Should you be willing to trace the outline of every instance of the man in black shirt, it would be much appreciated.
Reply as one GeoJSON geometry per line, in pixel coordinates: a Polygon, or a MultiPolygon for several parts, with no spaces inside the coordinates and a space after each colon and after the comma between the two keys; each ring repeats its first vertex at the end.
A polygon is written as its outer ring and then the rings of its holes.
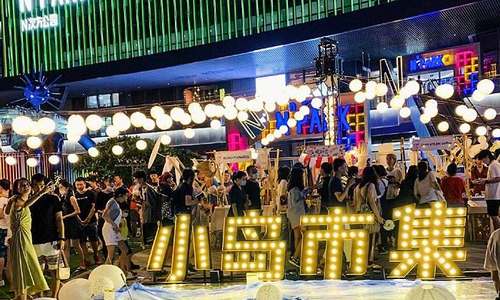
{"type": "Polygon", "coordinates": [[[355,182],[355,178],[350,178],[345,186],[344,186],[342,182],[342,177],[347,176],[347,172],[348,168],[345,160],[340,158],[336,158],[333,163],[333,170],[334,174],[330,181],[329,186],[329,201],[327,207],[345,207],[348,196],[349,189],[355,182]]]}
{"type": "Polygon", "coordinates": [[[318,184],[318,194],[320,195],[322,211],[326,213],[328,212],[327,208],[330,203],[330,198],[329,185],[331,178],[332,169],[332,165],[327,162],[325,162],[321,164],[320,173],[320,178],[318,184]]]}
{"type": "MultiPolygon", "coordinates": [[[[60,250],[64,250],[64,225],[62,217],[62,208],[58,197],[50,193],[46,193],[38,201],[33,204],[30,208],[32,220],[32,226],[31,230],[32,236],[32,240],[40,265],[44,271],[46,268],[52,278],[51,291],[53,297],[56,297],[60,284],[56,274],[61,258],[60,250]]],[[[37,193],[44,189],[46,182],[46,177],[42,174],[36,174],[32,176],[32,188],[34,193],[37,193]]]]}
{"type": "Polygon", "coordinates": [[[229,202],[231,205],[231,209],[230,214],[233,216],[243,216],[244,214],[243,212],[245,209],[244,205],[246,200],[246,196],[243,190],[247,182],[246,173],[242,171],[237,171],[233,176],[233,184],[229,193],[228,198],[229,202]]]}
{"type": "Polygon", "coordinates": [[[247,195],[249,202],[250,200],[249,209],[256,209],[260,210],[261,209],[260,186],[258,182],[258,171],[256,167],[254,166],[250,166],[246,169],[247,171],[248,179],[244,188],[244,190],[247,195]]]}
{"type": "Polygon", "coordinates": [[[151,244],[154,240],[157,228],[157,224],[161,219],[161,206],[159,200],[159,195],[157,191],[152,187],[146,183],[147,177],[145,171],[138,171],[133,174],[134,179],[134,183],[140,194],[140,197],[142,201],[141,212],[142,210],[142,228],[143,240],[144,244],[151,244]]]}
{"type": "Polygon", "coordinates": [[[191,214],[194,205],[198,205],[199,201],[193,198],[193,183],[195,176],[195,172],[191,169],[184,169],[181,180],[182,182],[173,193],[173,201],[174,211],[176,215],[180,213],[186,213],[191,214]]]}
{"type": "Polygon", "coordinates": [[[77,217],[82,226],[82,234],[81,243],[85,258],[86,260],[89,254],[88,252],[87,241],[89,241],[93,250],[95,264],[101,264],[102,262],[99,256],[98,249],[98,240],[99,242],[97,231],[97,219],[95,215],[96,210],[95,205],[96,201],[94,192],[86,187],[86,184],[84,178],[80,177],[75,180],[75,197],[80,208],[80,213],[77,217]]]}

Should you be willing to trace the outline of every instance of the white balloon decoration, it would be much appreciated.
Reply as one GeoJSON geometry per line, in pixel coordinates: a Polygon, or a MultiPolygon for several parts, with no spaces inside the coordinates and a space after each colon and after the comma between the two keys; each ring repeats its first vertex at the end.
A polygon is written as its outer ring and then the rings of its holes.
{"type": "Polygon", "coordinates": [[[60,163],[60,157],[57,155],[50,155],[48,159],[49,163],[53,165],[56,165],[60,163]]]}
{"type": "Polygon", "coordinates": [[[99,156],[100,153],[98,149],[94,147],[92,147],[87,150],[87,151],[89,155],[90,156],[94,158],[99,156]]]}
{"type": "Polygon", "coordinates": [[[399,113],[402,118],[406,118],[410,117],[411,113],[411,112],[410,108],[406,107],[405,107],[401,108],[401,109],[399,113]]]}
{"type": "Polygon", "coordinates": [[[222,104],[223,102],[224,107],[228,108],[229,107],[233,107],[235,104],[235,99],[231,96],[225,96],[223,99],[222,104]]]}
{"type": "MultiPolygon", "coordinates": [[[[172,118],[168,115],[165,114],[156,119],[156,125],[159,129],[163,130],[167,130],[171,128],[173,124],[173,122],[172,118]]],[[[144,123],[143,124],[144,126],[144,123]]]]}
{"type": "Polygon", "coordinates": [[[405,102],[405,99],[400,95],[395,95],[390,101],[390,107],[394,109],[401,109],[403,106],[405,102]]]}
{"type": "Polygon", "coordinates": [[[12,128],[16,134],[23,135],[28,135],[29,133],[30,127],[32,127],[32,125],[33,121],[29,117],[25,116],[19,116],[15,118],[14,119],[12,123],[12,128]]]}
{"type": "Polygon", "coordinates": [[[487,133],[487,128],[484,126],[480,126],[478,127],[477,127],[475,131],[476,135],[481,136],[485,136],[487,133]]]}
{"type": "Polygon", "coordinates": [[[67,157],[68,162],[73,164],[79,161],[79,158],[77,154],[72,154],[74,153],[70,154],[67,157]]]}
{"type": "Polygon", "coordinates": [[[366,98],[366,96],[365,92],[359,91],[360,92],[356,92],[354,96],[354,99],[356,103],[361,103],[365,102],[366,98]]]}
{"type": "Polygon", "coordinates": [[[448,99],[452,97],[455,91],[454,88],[454,86],[450,84],[442,84],[437,87],[435,91],[436,95],[437,96],[443,99],[448,99]]]}
{"type": "Polygon", "coordinates": [[[496,110],[493,108],[489,108],[484,111],[484,118],[487,120],[494,120],[496,118],[497,114],[496,110]]]}
{"type": "Polygon", "coordinates": [[[123,154],[123,147],[119,145],[114,145],[111,149],[111,153],[112,151],[114,155],[118,156],[123,154]]]}
{"type": "Polygon", "coordinates": [[[486,95],[482,93],[478,90],[475,90],[472,94],[471,98],[473,98],[471,99],[477,102],[479,102],[485,99],[486,95]]]}
{"type": "Polygon", "coordinates": [[[156,126],[156,125],[155,121],[147,117],[143,124],[143,129],[147,131],[153,131],[156,126]]]}
{"type": "Polygon", "coordinates": [[[35,136],[29,136],[26,142],[28,147],[32,149],[36,149],[40,147],[42,145],[42,141],[39,137],[35,136]]]}
{"type": "Polygon", "coordinates": [[[104,123],[101,117],[95,114],[90,114],[92,115],[88,115],[85,120],[85,123],[88,129],[92,131],[97,131],[101,129],[104,124],[104,123]]]}
{"type": "Polygon", "coordinates": [[[389,108],[387,103],[385,102],[381,102],[377,104],[377,111],[381,113],[385,113],[388,109],[389,108]]]}
{"type": "Polygon", "coordinates": [[[495,89],[495,85],[493,81],[489,79],[484,79],[480,81],[479,81],[477,85],[477,90],[484,95],[488,95],[492,93],[493,93],[494,89],[495,89]]]}
{"type": "Polygon", "coordinates": [[[146,149],[147,147],[147,142],[143,140],[138,140],[136,143],[136,148],[141,151],[146,149]]]}
{"type": "Polygon", "coordinates": [[[146,121],[146,116],[141,112],[135,112],[131,114],[130,119],[132,126],[139,128],[143,126],[145,119],[146,121]]]}
{"type": "Polygon", "coordinates": [[[349,85],[349,89],[353,92],[358,92],[362,89],[363,85],[362,81],[358,79],[354,79],[350,81],[349,85]]]}
{"type": "Polygon", "coordinates": [[[7,156],[6,158],[5,156],[5,162],[8,164],[6,165],[12,166],[17,164],[17,161],[15,157],[11,156],[7,156]]]}
{"type": "Polygon", "coordinates": [[[122,112],[118,112],[113,115],[112,120],[113,124],[119,131],[123,132],[127,130],[131,127],[131,123],[130,119],[126,114],[122,112]]]}
{"type": "Polygon", "coordinates": [[[106,135],[110,138],[114,138],[118,136],[119,135],[119,131],[115,126],[111,125],[106,128],[106,135]]]}
{"type": "Polygon", "coordinates": [[[213,119],[212,121],[211,119],[210,126],[212,129],[217,129],[221,128],[221,124],[220,120],[216,119],[213,119]]]}
{"type": "Polygon", "coordinates": [[[384,83],[378,83],[375,89],[375,94],[377,95],[375,96],[382,97],[386,95],[388,91],[388,88],[386,84],[384,83]]]}
{"type": "Polygon", "coordinates": [[[459,126],[459,131],[464,134],[466,134],[470,132],[471,128],[471,127],[468,123],[464,123],[459,126]]]}
{"type": "Polygon", "coordinates": [[[446,121],[441,121],[438,125],[437,127],[440,132],[445,132],[449,130],[449,123],[446,121]]]}
{"type": "Polygon", "coordinates": [[[37,166],[38,164],[38,160],[34,158],[28,158],[26,161],[26,165],[27,163],[28,167],[32,167],[33,168],[37,166]]]}
{"type": "Polygon", "coordinates": [[[186,128],[184,131],[184,135],[186,138],[191,139],[195,136],[195,132],[194,129],[190,128],[186,128]]]}
{"type": "MultiPolygon", "coordinates": [[[[50,118],[46,117],[41,117],[37,122],[37,126],[41,134],[47,135],[51,134],[55,131],[56,127],[56,125],[54,121],[50,118]]],[[[1,128],[0,130],[1,132],[1,128]]]]}
{"type": "Polygon", "coordinates": [[[169,145],[171,142],[171,138],[170,136],[165,134],[160,137],[160,140],[161,144],[165,145],[169,145]]]}
{"type": "Polygon", "coordinates": [[[464,116],[464,115],[468,109],[467,106],[463,105],[460,105],[456,107],[455,110],[456,115],[460,116],[464,116]]]}

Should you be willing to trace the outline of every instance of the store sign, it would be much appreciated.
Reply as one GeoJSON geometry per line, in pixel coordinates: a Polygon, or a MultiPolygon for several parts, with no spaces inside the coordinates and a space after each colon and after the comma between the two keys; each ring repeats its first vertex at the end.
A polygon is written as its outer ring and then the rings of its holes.
{"type": "Polygon", "coordinates": [[[440,136],[424,138],[419,138],[413,139],[412,144],[412,151],[418,151],[422,150],[422,151],[445,150],[450,150],[454,143],[454,138],[450,134],[446,136],[440,136]]]}
{"type": "MultiPolygon", "coordinates": [[[[63,6],[85,1],[87,0],[19,0],[19,8],[21,13],[25,13],[36,14],[44,10],[50,6],[51,8],[55,8],[59,6],[63,6]]],[[[21,32],[57,27],[59,25],[59,15],[56,13],[49,14],[45,14],[40,16],[32,16],[20,19],[21,32]]]]}
{"type": "Polygon", "coordinates": [[[414,58],[409,61],[409,68],[410,72],[418,72],[426,70],[441,68],[448,66],[453,65],[454,61],[454,57],[450,54],[446,53],[447,54],[440,54],[428,56],[418,55],[414,58]]]}
{"type": "MultiPolygon", "coordinates": [[[[441,269],[446,277],[462,276],[462,272],[455,262],[467,260],[464,248],[465,224],[467,213],[467,208],[447,208],[445,202],[432,202],[430,208],[416,208],[415,204],[394,208],[393,219],[399,221],[397,248],[390,253],[390,262],[398,263],[389,275],[393,278],[405,278],[413,269],[417,268],[417,279],[434,279],[437,268],[441,269]]],[[[343,208],[331,208],[327,215],[305,215],[301,217],[300,223],[303,230],[300,275],[316,275],[318,262],[320,258],[319,243],[326,243],[324,274],[325,279],[341,279],[344,254],[351,258],[349,274],[365,275],[368,265],[370,238],[366,226],[376,222],[374,215],[370,213],[359,214],[346,212],[343,208]]],[[[226,272],[255,273],[260,280],[274,281],[283,279],[286,259],[286,241],[281,239],[282,218],[277,216],[260,216],[258,211],[251,211],[246,216],[226,217],[224,223],[221,269],[226,272]]],[[[175,224],[158,228],[146,267],[148,271],[162,271],[167,261],[167,251],[173,234],[173,243],[170,274],[167,279],[168,282],[181,282],[186,279],[190,245],[192,243],[195,270],[204,271],[212,270],[209,231],[206,226],[191,226],[191,214],[176,215],[175,224]]]]}

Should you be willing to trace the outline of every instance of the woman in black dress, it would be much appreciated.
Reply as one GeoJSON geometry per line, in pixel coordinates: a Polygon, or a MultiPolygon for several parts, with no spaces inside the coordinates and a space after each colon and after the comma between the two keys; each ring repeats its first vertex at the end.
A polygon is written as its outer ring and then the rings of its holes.
{"type": "MultiPolygon", "coordinates": [[[[79,268],[82,270],[86,269],[83,251],[80,243],[81,231],[80,225],[77,219],[78,214],[80,213],[80,209],[78,205],[77,201],[74,195],[71,184],[63,179],[59,184],[58,189],[60,197],[62,203],[63,217],[65,229],[65,234],[66,240],[71,240],[71,246],[73,246],[81,257],[80,266],[79,268]]],[[[69,261],[70,255],[70,244],[67,244],[64,252],[68,262],[69,261]]]]}

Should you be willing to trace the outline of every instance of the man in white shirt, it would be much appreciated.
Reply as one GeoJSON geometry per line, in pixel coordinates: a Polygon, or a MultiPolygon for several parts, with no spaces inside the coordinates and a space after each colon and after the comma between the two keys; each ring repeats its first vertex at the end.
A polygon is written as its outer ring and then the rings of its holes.
{"type": "Polygon", "coordinates": [[[10,183],[7,179],[2,179],[0,182],[0,286],[5,286],[5,282],[3,278],[3,273],[5,265],[7,254],[7,243],[9,224],[9,217],[5,214],[4,210],[7,204],[9,199],[10,183]]]}
{"type": "Polygon", "coordinates": [[[483,161],[488,167],[488,173],[486,179],[480,179],[473,182],[475,183],[485,183],[485,198],[487,206],[488,214],[490,216],[492,232],[500,227],[499,209],[500,203],[500,164],[489,150],[482,150],[477,156],[478,159],[483,161]]]}

